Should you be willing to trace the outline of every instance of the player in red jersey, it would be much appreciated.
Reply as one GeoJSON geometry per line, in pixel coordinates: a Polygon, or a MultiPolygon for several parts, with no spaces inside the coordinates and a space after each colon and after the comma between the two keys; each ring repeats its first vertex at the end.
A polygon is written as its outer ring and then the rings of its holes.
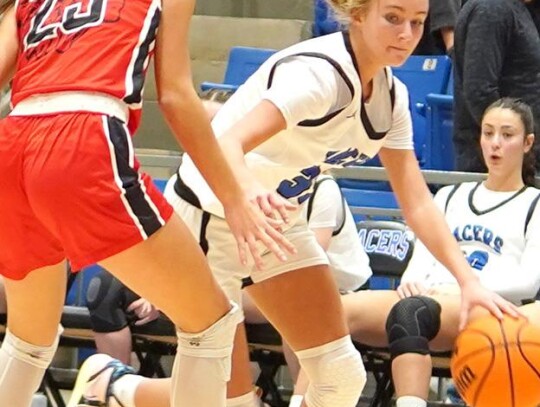
{"type": "MultiPolygon", "coordinates": [[[[97,262],[164,311],[179,328],[179,347],[173,375],[172,406],[193,407],[224,406],[232,342],[239,315],[213,279],[200,247],[145,174],[140,174],[130,138],[137,126],[145,75],[150,56],[155,53],[156,76],[160,105],[178,140],[194,159],[224,205],[229,224],[237,237],[240,259],[246,264],[250,251],[256,266],[261,264],[259,239],[281,259],[294,250],[278,230],[278,221],[264,217],[258,206],[275,209],[286,219],[288,206],[275,195],[265,195],[266,202],[252,200],[235,180],[221,152],[192,85],[187,42],[189,20],[194,8],[194,0],[63,0],[0,0],[0,88],[12,79],[12,113],[0,123],[0,272],[5,278],[9,309],[8,330],[0,351],[0,406],[27,407],[56,349],[65,289],[65,258],[70,260],[74,270],[97,262]]],[[[118,383],[137,379],[109,365],[118,383]]],[[[91,398],[78,401],[81,406],[97,404],[91,398]]]]}

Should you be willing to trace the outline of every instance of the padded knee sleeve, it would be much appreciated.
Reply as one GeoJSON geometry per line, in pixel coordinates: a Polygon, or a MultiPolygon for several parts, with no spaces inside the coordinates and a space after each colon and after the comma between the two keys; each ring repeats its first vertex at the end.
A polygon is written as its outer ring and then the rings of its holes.
{"type": "Polygon", "coordinates": [[[206,358],[225,358],[229,361],[228,375],[230,375],[230,359],[237,326],[243,319],[243,315],[237,304],[232,303],[232,308],[226,315],[205,330],[199,333],[186,333],[178,330],[179,345],[177,352],[182,355],[206,358]]]}
{"type": "Polygon", "coordinates": [[[44,347],[31,344],[17,337],[7,330],[4,340],[0,349],[0,406],[21,407],[25,407],[30,405],[33,394],[37,391],[47,368],[51,362],[58,346],[58,336],[51,346],[44,347]]]}
{"type": "Polygon", "coordinates": [[[59,327],[58,335],[52,345],[48,347],[37,346],[26,342],[14,335],[7,329],[4,341],[3,341],[1,349],[12,358],[41,369],[46,369],[50,364],[57,350],[60,336],[63,329],[59,327]]]}
{"type": "Polygon", "coordinates": [[[231,354],[237,326],[242,320],[242,314],[237,305],[233,304],[232,308],[226,315],[202,332],[194,334],[178,331],[179,344],[173,368],[171,403],[171,407],[183,407],[187,406],[194,407],[225,407],[226,395],[226,382],[230,380],[231,370],[231,354]]]}
{"type": "Polygon", "coordinates": [[[346,336],[335,341],[317,347],[296,352],[297,357],[308,378],[310,383],[305,396],[306,403],[311,407],[353,407],[357,405],[361,393],[366,383],[366,372],[359,352],[354,348],[350,336],[346,336]]]}
{"type": "Polygon", "coordinates": [[[431,298],[422,296],[411,296],[403,299],[396,303],[389,313],[386,324],[386,330],[388,338],[390,352],[393,358],[405,353],[415,353],[425,355],[429,354],[429,342],[439,333],[441,321],[440,317],[441,313],[441,308],[440,304],[431,298]]]}

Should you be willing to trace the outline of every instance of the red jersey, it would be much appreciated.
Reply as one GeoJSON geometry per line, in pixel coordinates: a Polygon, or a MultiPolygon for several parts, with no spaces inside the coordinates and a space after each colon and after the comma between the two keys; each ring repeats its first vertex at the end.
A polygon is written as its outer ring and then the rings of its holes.
{"type": "Polygon", "coordinates": [[[161,0],[18,0],[16,13],[20,50],[12,90],[12,102],[13,106],[31,95],[68,91],[80,91],[104,93],[124,101],[130,108],[130,130],[134,131],[139,123],[145,75],[154,46],[161,10],[161,0]]]}

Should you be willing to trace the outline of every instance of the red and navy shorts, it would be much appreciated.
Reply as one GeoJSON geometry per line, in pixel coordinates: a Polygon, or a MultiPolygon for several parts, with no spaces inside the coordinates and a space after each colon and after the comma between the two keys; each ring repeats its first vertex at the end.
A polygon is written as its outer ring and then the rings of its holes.
{"type": "Polygon", "coordinates": [[[162,227],[172,215],[173,210],[153,183],[148,175],[140,173],[128,129],[122,120],[101,114],[83,112],[28,116],[10,116],[0,122],[0,274],[12,279],[21,279],[34,269],[58,263],[67,258],[75,270],[115,255],[146,239],[162,227]]]}

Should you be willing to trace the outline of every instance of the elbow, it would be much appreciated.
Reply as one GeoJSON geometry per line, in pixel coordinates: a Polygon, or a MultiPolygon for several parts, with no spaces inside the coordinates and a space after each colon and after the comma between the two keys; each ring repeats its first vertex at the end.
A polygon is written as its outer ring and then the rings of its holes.
{"type": "Polygon", "coordinates": [[[194,104],[198,99],[195,90],[191,87],[184,86],[184,87],[167,88],[163,89],[158,89],[158,96],[157,101],[160,108],[165,116],[169,116],[184,111],[186,107],[194,104]]]}

